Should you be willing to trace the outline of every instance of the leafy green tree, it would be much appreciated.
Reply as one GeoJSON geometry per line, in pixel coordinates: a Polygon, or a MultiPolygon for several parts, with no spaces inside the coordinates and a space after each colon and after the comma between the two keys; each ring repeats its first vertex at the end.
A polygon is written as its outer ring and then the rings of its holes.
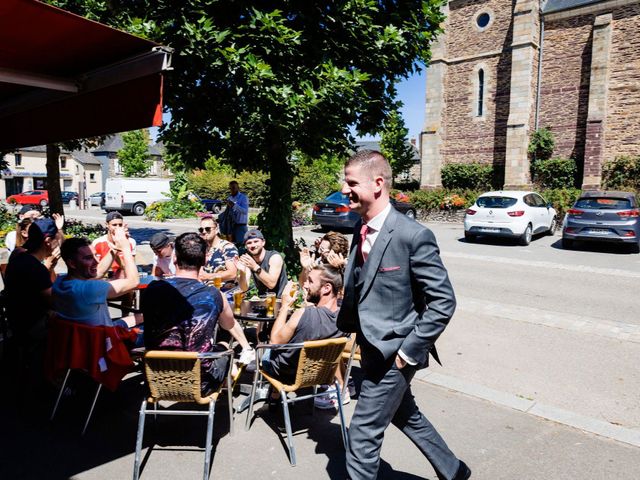
{"type": "Polygon", "coordinates": [[[117,152],[118,160],[125,177],[143,177],[148,176],[150,167],[149,142],[149,135],[147,129],[143,130],[138,130],[127,132],[122,135],[123,143],[123,148],[117,152]]]}
{"type": "Polygon", "coordinates": [[[408,132],[401,114],[397,108],[393,108],[388,114],[384,122],[384,128],[382,132],[380,144],[381,152],[389,161],[391,166],[394,178],[398,175],[407,170],[414,164],[414,152],[407,138],[408,132]]]}
{"type": "Polygon", "coordinates": [[[56,4],[115,26],[132,31],[174,48],[173,72],[166,77],[166,102],[173,120],[160,132],[170,154],[177,151],[186,166],[197,167],[212,155],[227,159],[238,170],[263,170],[270,173],[270,192],[259,220],[271,246],[292,255],[291,192],[294,170],[291,160],[295,151],[314,157],[328,153],[344,154],[353,141],[349,128],[353,124],[361,135],[379,132],[388,111],[394,107],[396,81],[415,72],[419,63],[429,61],[429,46],[444,18],[440,10],[445,0],[293,0],[286,2],[187,0],[116,0],[105,2],[90,0],[57,0],[56,4]]]}

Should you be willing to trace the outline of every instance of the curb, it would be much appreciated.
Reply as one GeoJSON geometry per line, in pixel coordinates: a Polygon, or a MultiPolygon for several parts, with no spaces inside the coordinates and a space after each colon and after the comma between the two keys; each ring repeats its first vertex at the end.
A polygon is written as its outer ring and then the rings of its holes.
{"type": "Polygon", "coordinates": [[[417,373],[415,378],[425,383],[441,387],[502,406],[590,433],[640,448],[640,431],[612,424],[595,418],[589,417],[556,407],[541,403],[512,394],[496,390],[453,377],[424,370],[417,373]]]}

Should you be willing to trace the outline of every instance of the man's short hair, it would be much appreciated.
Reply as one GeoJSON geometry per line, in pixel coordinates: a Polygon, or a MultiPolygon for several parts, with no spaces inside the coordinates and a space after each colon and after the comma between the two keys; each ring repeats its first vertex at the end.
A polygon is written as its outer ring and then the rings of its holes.
{"type": "Polygon", "coordinates": [[[380,175],[383,178],[387,192],[391,189],[393,174],[389,163],[382,153],[376,150],[365,149],[361,149],[351,156],[345,165],[345,168],[355,164],[370,173],[372,179],[380,175]]]}
{"type": "Polygon", "coordinates": [[[88,239],[83,237],[74,237],[66,240],[60,247],[61,257],[65,262],[68,267],[68,259],[74,259],[80,249],[84,247],[90,247],[90,243],[88,239]]]}
{"type": "Polygon", "coordinates": [[[313,270],[320,272],[320,280],[322,284],[327,283],[331,285],[333,294],[338,296],[343,286],[343,276],[342,271],[330,265],[324,264],[313,266],[313,270]]]}
{"type": "Polygon", "coordinates": [[[110,211],[106,216],[106,223],[110,223],[112,221],[116,219],[123,220],[123,218],[122,214],[116,211],[110,211]]]}
{"type": "Polygon", "coordinates": [[[178,267],[185,270],[198,270],[205,264],[207,245],[205,241],[196,233],[188,232],[178,236],[175,241],[175,248],[176,262],[178,267]]]}
{"type": "Polygon", "coordinates": [[[234,185],[238,186],[239,188],[239,185],[237,181],[235,180],[233,180],[229,182],[229,186],[234,185]]]}
{"type": "Polygon", "coordinates": [[[320,241],[328,241],[330,245],[330,249],[334,251],[337,254],[342,254],[345,259],[349,253],[349,242],[347,238],[342,234],[334,231],[330,231],[325,234],[320,241]]]}

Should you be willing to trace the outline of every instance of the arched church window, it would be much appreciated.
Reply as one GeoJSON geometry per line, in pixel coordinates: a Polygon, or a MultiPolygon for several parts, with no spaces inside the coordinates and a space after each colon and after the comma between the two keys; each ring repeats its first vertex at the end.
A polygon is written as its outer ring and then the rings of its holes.
{"type": "Polygon", "coordinates": [[[476,116],[483,116],[484,87],[484,70],[479,68],[478,73],[478,90],[477,103],[477,107],[476,116]]]}

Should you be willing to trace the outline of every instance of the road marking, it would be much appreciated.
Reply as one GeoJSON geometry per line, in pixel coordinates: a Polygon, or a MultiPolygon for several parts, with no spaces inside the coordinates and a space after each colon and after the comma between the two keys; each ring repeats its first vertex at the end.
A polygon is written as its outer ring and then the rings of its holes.
{"type": "Polygon", "coordinates": [[[455,258],[514,265],[540,268],[562,270],[581,273],[590,273],[630,278],[640,278],[640,272],[636,272],[627,270],[595,267],[584,265],[573,265],[544,261],[535,261],[484,255],[470,254],[458,252],[444,251],[440,253],[443,258],[455,258]]]}
{"type": "Polygon", "coordinates": [[[472,297],[458,297],[457,308],[463,312],[513,320],[539,325],[612,338],[618,340],[640,343],[640,325],[616,320],[609,320],[568,313],[564,313],[536,308],[492,302],[472,297]]]}
{"type": "Polygon", "coordinates": [[[638,447],[640,447],[640,430],[627,428],[609,423],[605,421],[590,417],[532,400],[522,398],[510,393],[496,390],[458,378],[434,372],[425,369],[418,372],[414,377],[422,381],[496,404],[555,422],[564,425],[638,447]]]}

